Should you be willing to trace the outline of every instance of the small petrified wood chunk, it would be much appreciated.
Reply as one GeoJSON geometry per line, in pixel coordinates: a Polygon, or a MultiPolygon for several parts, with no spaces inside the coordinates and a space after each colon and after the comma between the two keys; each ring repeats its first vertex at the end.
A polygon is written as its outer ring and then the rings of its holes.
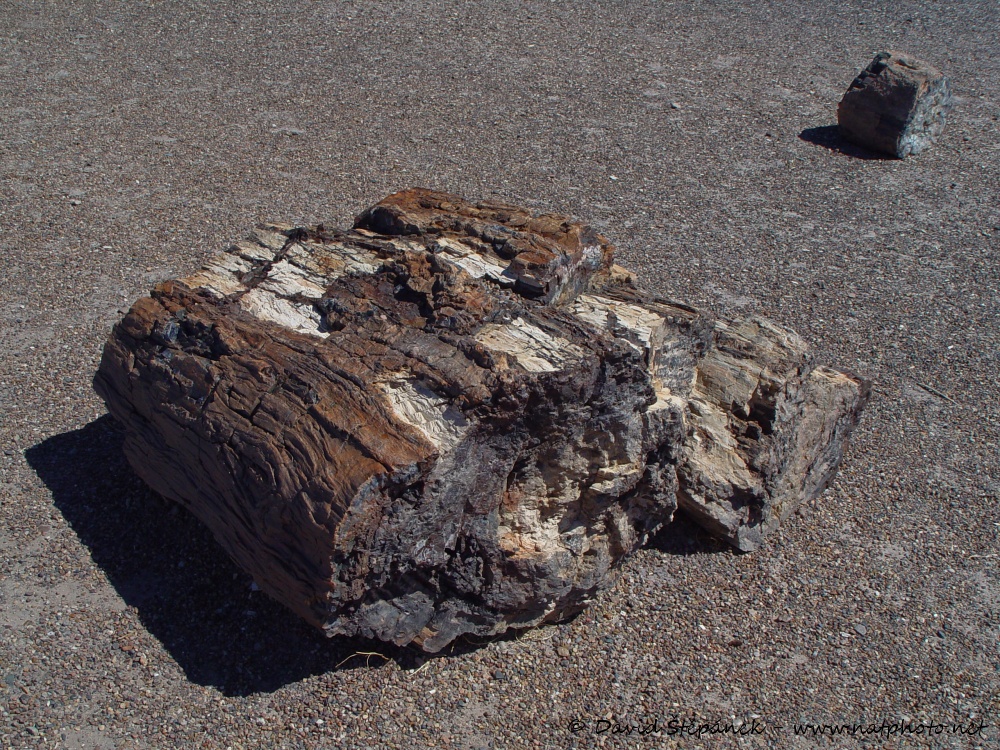
{"type": "Polygon", "coordinates": [[[901,158],[924,151],[944,130],[946,115],[952,103],[949,85],[943,74],[931,66],[903,53],[888,51],[878,54],[867,68],[853,81],[838,106],[838,121],[841,134],[850,141],[867,148],[901,158]]]}
{"type": "Polygon", "coordinates": [[[188,278],[160,284],[114,327],[94,385],[127,432],[126,451],[134,469],[154,490],[185,505],[210,527],[221,544],[266,592],[329,634],[359,634],[436,651],[463,633],[488,634],[568,617],[611,582],[619,563],[683,507],[714,533],[747,551],[802,501],[816,496],[832,478],[868,391],[864,380],[814,363],[801,338],[765,320],[728,321],[640,293],[612,260],[612,247],[591,229],[567,219],[417,189],[391,196],[361,215],[352,231],[267,225],[188,278]]]}

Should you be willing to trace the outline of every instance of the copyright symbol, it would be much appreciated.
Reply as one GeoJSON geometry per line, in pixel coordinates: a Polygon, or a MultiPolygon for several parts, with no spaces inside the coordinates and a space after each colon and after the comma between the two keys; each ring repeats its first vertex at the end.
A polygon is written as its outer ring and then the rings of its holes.
{"type": "Polygon", "coordinates": [[[569,730],[574,733],[578,733],[586,728],[586,723],[582,721],[574,719],[570,722],[569,726],[569,730]]]}

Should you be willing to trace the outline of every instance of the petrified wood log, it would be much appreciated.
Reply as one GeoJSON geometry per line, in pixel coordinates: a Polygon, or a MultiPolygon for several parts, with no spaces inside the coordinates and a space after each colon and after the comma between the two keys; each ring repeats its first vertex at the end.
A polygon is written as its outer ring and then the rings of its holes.
{"type": "Polygon", "coordinates": [[[903,53],[888,51],[880,53],[853,81],[838,106],[838,122],[841,135],[861,146],[902,158],[922,151],[932,144],[945,128],[946,115],[952,103],[949,85],[943,74],[931,66],[903,53]]]}
{"type": "Polygon", "coordinates": [[[833,476],[868,392],[866,381],[814,363],[800,337],[764,320],[729,321],[638,292],[624,270],[612,265],[612,246],[587,227],[561,217],[411,189],[389,197],[359,217],[352,231],[267,225],[188,278],[161,284],[114,328],[94,385],[127,432],[126,451],[134,469],[156,491],[185,505],[211,528],[221,544],[266,592],[329,634],[359,634],[436,651],[463,633],[489,634],[568,617],[611,582],[616,566],[682,507],[713,532],[748,551],[802,501],[816,496],[833,476]]]}

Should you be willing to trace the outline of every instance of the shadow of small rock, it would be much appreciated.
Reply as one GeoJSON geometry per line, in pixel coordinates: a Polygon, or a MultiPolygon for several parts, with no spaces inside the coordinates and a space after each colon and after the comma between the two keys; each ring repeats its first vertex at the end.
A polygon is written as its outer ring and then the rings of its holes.
{"type": "Polygon", "coordinates": [[[857,159],[895,161],[896,157],[886,154],[869,150],[855,144],[845,139],[841,134],[837,125],[830,125],[818,127],[808,128],[800,132],[798,137],[802,140],[825,148],[832,151],[857,159]]]}

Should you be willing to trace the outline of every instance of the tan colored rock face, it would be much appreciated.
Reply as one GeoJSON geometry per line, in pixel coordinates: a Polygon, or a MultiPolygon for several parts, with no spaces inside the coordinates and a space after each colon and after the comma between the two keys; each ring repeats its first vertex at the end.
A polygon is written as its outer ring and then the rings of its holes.
{"type": "Polygon", "coordinates": [[[109,339],[94,385],[128,432],[126,450],[136,471],[157,491],[189,507],[266,592],[330,634],[359,634],[436,650],[463,633],[487,634],[567,617],[613,580],[616,565],[683,506],[709,529],[743,549],[752,549],[795,505],[821,491],[834,472],[868,389],[863,381],[833,369],[815,367],[801,339],[767,321],[723,321],[676,303],[646,298],[612,262],[612,248],[600,235],[567,219],[415,189],[391,196],[361,216],[352,232],[267,225],[188,278],[161,285],[134,306],[109,339]]]}

